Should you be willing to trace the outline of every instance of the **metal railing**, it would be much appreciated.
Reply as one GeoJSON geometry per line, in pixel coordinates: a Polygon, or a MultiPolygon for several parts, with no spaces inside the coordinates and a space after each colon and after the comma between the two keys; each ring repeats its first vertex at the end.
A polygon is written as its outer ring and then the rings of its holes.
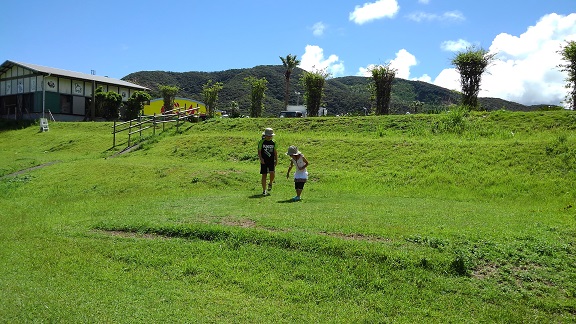
{"type": "Polygon", "coordinates": [[[124,132],[127,132],[128,137],[127,142],[127,147],[131,147],[132,136],[138,134],[140,140],[145,130],[152,129],[152,135],[156,135],[156,129],[162,126],[161,132],[165,131],[166,126],[175,123],[177,132],[181,126],[187,121],[196,122],[200,120],[200,116],[196,114],[192,114],[193,109],[181,110],[175,109],[158,115],[157,114],[151,115],[142,115],[135,119],[119,123],[114,120],[112,135],[113,133],[113,147],[116,147],[117,134],[124,132]]]}

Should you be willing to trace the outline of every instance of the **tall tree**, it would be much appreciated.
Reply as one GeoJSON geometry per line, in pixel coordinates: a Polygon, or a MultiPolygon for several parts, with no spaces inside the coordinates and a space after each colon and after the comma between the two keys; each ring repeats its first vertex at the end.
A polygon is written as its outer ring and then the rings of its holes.
{"type": "Polygon", "coordinates": [[[105,93],[102,86],[98,86],[95,90],[94,92],[95,102],[95,116],[99,117],[103,117],[104,115],[104,108],[106,96],[106,91],[105,93]]]}
{"type": "Polygon", "coordinates": [[[300,79],[301,84],[305,90],[304,101],[307,107],[307,114],[311,117],[318,116],[319,111],[322,104],[322,100],[324,92],[324,88],[325,82],[329,75],[326,71],[322,70],[319,70],[311,72],[305,71],[302,75],[300,79]]]}
{"type": "Polygon", "coordinates": [[[144,107],[144,102],[149,101],[151,98],[150,94],[144,91],[135,91],[130,97],[127,101],[125,106],[124,117],[125,120],[129,120],[137,118],[142,111],[144,107]]]}
{"type": "Polygon", "coordinates": [[[389,114],[390,110],[390,106],[392,83],[395,77],[396,73],[396,69],[391,68],[389,64],[387,65],[379,65],[374,67],[370,70],[372,77],[372,82],[371,86],[376,103],[375,112],[376,115],[385,115],[389,114]]]}
{"type": "Polygon", "coordinates": [[[167,112],[174,109],[174,101],[175,97],[180,90],[179,87],[175,86],[169,86],[161,85],[163,86],[159,86],[159,91],[161,92],[163,99],[164,111],[167,112]]]}
{"type": "Polygon", "coordinates": [[[218,96],[223,87],[223,83],[219,82],[212,83],[214,82],[210,80],[205,84],[203,86],[202,96],[206,105],[208,117],[214,117],[214,114],[218,100],[218,96]]]}
{"type": "Polygon", "coordinates": [[[297,59],[297,55],[293,55],[289,54],[284,58],[285,57],[280,57],[281,60],[285,69],[285,74],[284,72],[285,80],[285,87],[284,104],[284,108],[286,108],[288,104],[289,96],[290,92],[289,87],[290,89],[290,78],[293,70],[297,67],[300,62],[301,61],[297,59]]]}
{"type": "Polygon", "coordinates": [[[482,74],[486,71],[487,68],[494,60],[496,53],[490,53],[482,48],[470,47],[463,51],[458,53],[452,58],[451,62],[459,73],[460,75],[460,82],[462,90],[462,105],[471,109],[479,109],[478,98],[480,87],[482,74]]]}
{"type": "Polygon", "coordinates": [[[414,114],[418,113],[422,111],[422,107],[424,106],[424,102],[422,102],[418,100],[413,100],[409,105],[414,114]]]}
{"type": "Polygon", "coordinates": [[[95,92],[96,108],[97,106],[96,116],[105,118],[107,120],[115,120],[119,118],[120,107],[122,103],[122,99],[121,95],[113,91],[104,92],[102,87],[100,85],[95,92]]]}
{"type": "Polygon", "coordinates": [[[251,100],[250,117],[261,117],[263,112],[264,106],[263,102],[265,97],[265,92],[267,88],[268,81],[264,78],[258,79],[252,76],[244,78],[245,83],[250,86],[251,90],[251,100]]]}
{"type": "Polygon", "coordinates": [[[576,41],[568,41],[559,52],[565,62],[565,63],[559,65],[561,72],[567,72],[568,76],[565,80],[568,83],[564,86],[569,89],[569,93],[566,97],[566,101],[568,105],[571,110],[575,110],[576,106],[576,41]]]}
{"type": "Polygon", "coordinates": [[[238,102],[234,100],[229,103],[229,107],[227,109],[228,114],[230,118],[236,118],[241,117],[240,111],[240,107],[238,102]]]}

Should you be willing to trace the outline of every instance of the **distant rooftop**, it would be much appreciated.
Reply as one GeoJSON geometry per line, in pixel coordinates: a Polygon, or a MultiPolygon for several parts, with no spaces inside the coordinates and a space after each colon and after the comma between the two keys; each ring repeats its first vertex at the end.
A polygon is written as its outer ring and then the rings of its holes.
{"type": "Polygon", "coordinates": [[[111,84],[144,90],[149,90],[148,88],[129,82],[117,79],[77,72],[54,68],[32,64],[6,60],[0,67],[0,74],[2,74],[16,65],[34,71],[35,73],[47,75],[67,77],[80,80],[96,81],[97,82],[111,84]]]}

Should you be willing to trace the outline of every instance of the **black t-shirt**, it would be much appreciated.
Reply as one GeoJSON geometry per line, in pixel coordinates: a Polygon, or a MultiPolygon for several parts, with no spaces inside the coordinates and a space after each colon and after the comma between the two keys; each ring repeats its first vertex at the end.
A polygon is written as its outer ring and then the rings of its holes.
{"type": "Polygon", "coordinates": [[[268,162],[274,162],[274,152],[276,148],[276,143],[272,140],[261,139],[258,144],[258,148],[259,152],[261,149],[261,155],[264,160],[268,162]]]}

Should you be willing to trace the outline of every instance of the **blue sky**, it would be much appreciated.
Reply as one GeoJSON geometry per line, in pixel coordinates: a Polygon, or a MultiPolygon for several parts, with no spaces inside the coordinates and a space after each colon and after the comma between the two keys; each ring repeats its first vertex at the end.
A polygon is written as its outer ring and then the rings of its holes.
{"type": "Polygon", "coordinates": [[[0,61],[10,60],[87,73],[94,69],[98,75],[121,78],[133,72],[154,70],[182,72],[193,71],[219,71],[229,69],[281,64],[279,57],[294,54],[302,61],[301,67],[308,70],[324,68],[334,77],[365,74],[371,66],[389,63],[398,70],[397,77],[419,80],[458,90],[458,75],[449,62],[455,53],[473,45],[498,53],[498,60],[483,78],[481,96],[497,97],[527,104],[559,104],[566,94],[564,75],[555,67],[562,62],[557,52],[566,40],[576,40],[576,0],[353,0],[300,0],[284,1],[262,0],[161,1],[105,0],[86,2],[67,0],[39,1],[3,1],[0,22],[0,61]]]}

